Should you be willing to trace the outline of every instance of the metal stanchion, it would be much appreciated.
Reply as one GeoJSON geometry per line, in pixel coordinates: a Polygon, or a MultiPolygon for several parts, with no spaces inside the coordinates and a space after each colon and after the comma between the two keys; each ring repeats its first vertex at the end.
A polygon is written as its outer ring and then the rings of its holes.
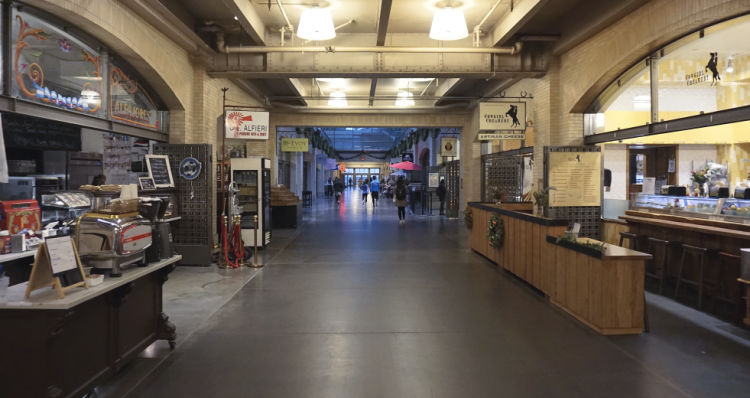
{"type": "Polygon", "coordinates": [[[256,268],[260,268],[264,266],[263,264],[259,264],[257,261],[258,261],[258,247],[257,243],[258,221],[258,215],[254,215],[254,252],[253,259],[252,263],[248,264],[249,267],[256,268]]]}

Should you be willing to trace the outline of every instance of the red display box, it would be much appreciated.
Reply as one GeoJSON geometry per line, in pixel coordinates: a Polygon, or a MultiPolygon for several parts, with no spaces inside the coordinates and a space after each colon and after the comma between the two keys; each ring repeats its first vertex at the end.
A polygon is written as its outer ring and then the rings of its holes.
{"type": "Polygon", "coordinates": [[[9,230],[11,234],[15,234],[26,228],[35,232],[41,230],[41,212],[37,200],[29,200],[0,201],[0,212],[2,215],[2,219],[0,219],[0,230],[9,230]]]}

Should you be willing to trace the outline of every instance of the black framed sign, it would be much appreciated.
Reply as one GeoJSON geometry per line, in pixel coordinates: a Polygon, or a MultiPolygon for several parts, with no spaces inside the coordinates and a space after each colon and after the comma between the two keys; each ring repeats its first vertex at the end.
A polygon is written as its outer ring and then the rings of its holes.
{"type": "Polygon", "coordinates": [[[157,189],[153,178],[151,177],[139,177],[139,183],[141,190],[146,191],[153,191],[157,189]]]}
{"type": "Polygon", "coordinates": [[[167,155],[146,155],[145,158],[150,176],[153,180],[156,188],[165,188],[174,187],[174,182],[169,162],[169,159],[167,155]]]}

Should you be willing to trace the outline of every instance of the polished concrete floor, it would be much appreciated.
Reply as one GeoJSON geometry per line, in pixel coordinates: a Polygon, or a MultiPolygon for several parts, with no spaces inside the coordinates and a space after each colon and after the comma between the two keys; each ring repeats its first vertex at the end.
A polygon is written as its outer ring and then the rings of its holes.
{"type": "Polygon", "coordinates": [[[694,318],[701,316],[677,304],[677,311],[661,298],[649,299],[651,333],[637,336],[603,338],[548,304],[541,295],[466,248],[466,233],[461,222],[434,216],[407,216],[406,225],[399,225],[393,204],[384,200],[378,208],[360,205],[360,195],[348,195],[345,205],[337,208],[328,200],[316,200],[313,210],[306,210],[306,222],[283,248],[265,260],[269,264],[246,282],[224,305],[209,314],[190,336],[181,340],[176,351],[162,360],[131,396],[148,397],[661,397],[750,397],[750,351],[746,331],[736,329],[720,334],[694,318]]]}

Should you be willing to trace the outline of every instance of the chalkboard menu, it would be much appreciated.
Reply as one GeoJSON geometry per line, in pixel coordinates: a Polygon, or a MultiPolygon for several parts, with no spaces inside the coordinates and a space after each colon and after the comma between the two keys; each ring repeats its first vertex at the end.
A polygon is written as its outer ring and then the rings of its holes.
{"type": "Polygon", "coordinates": [[[174,183],[169,162],[168,156],[164,155],[146,155],[145,157],[149,171],[149,175],[153,178],[154,184],[157,188],[174,187],[174,183]]]}
{"type": "Polygon", "coordinates": [[[141,190],[146,191],[151,191],[156,190],[154,179],[150,177],[139,177],[139,182],[141,190]]]}
{"type": "Polygon", "coordinates": [[[81,128],[65,124],[32,117],[12,114],[3,114],[2,121],[2,125],[6,148],[19,148],[35,150],[59,150],[75,152],[81,152],[81,128]]]}

